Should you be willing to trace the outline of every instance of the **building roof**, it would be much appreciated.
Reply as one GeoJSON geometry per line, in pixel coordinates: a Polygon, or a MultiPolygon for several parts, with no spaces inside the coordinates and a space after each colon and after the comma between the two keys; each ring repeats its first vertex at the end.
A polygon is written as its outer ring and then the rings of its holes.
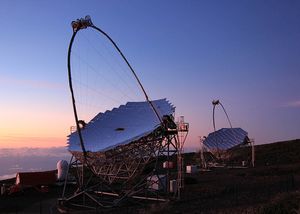
{"type": "MultiPolygon", "coordinates": [[[[86,151],[96,152],[100,151],[101,152],[106,151],[120,145],[124,145],[137,140],[151,133],[161,125],[160,121],[148,102],[129,102],[127,103],[104,113],[100,113],[93,118],[81,131],[86,151]]],[[[171,115],[175,112],[175,107],[165,99],[152,101],[152,102],[161,118],[165,115],[171,115]]],[[[79,136],[77,132],[74,132],[68,136],[68,149],[71,151],[81,151],[79,136]]]]}
{"type": "Polygon", "coordinates": [[[21,172],[17,173],[16,178],[16,183],[17,185],[28,186],[47,185],[55,183],[57,179],[56,173],[56,169],[52,171],[34,172],[21,172]]]}
{"type": "Polygon", "coordinates": [[[240,128],[223,128],[221,129],[216,131],[209,134],[205,140],[204,139],[203,143],[207,148],[212,149],[217,149],[226,150],[234,147],[240,145],[245,144],[249,142],[248,133],[242,129],[240,128]]]}

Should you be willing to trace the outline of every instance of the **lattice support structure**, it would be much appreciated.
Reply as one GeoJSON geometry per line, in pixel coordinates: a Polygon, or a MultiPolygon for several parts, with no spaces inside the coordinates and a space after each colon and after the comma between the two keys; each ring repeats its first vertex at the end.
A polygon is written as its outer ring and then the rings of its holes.
{"type": "Polygon", "coordinates": [[[184,152],[183,147],[184,149],[184,144],[186,140],[188,134],[189,128],[189,124],[185,122],[184,123],[184,118],[185,117],[181,116],[177,124],[178,138],[178,142],[177,140],[178,145],[177,146],[178,150],[177,155],[178,173],[177,180],[177,191],[178,195],[177,196],[179,200],[181,191],[184,187],[184,176],[183,178],[184,172],[184,160],[182,156],[182,155],[184,152]]]}
{"type": "MultiPolygon", "coordinates": [[[[92,171],[95,175],[100,177],[109,184],[116,183],[121,183],[128,182],[133,179],[135,175],[142,171],[146,164],[158,154],[155,153],[159,150],[164,139],[161,134],[161,130],[156,130],[155,132],[134,142],[124,145],[118,146],[112,149],[105,152],[88,152],[87,165],[91,166],[92,171]]],[[[79,160],[83,162],[82,152],[72,152],[73,155],[79,160]]]]}
{"type": "Polygon", "coordinates": [[[71,152],[76,159],[71,165],[76,173],[78,188],[73,194],[69,196],[63,195],[62,201],[73,204],[77,206],[92,208],[101,207],[111,207],[119,205],[127,200],[167,201],[172,198],[180,197],[180,191],[183,187],[182,169],[183,171],[181,152],[182,154],[183,139],[177,134],[183,132],[187,132],[188,129],[183,130],[176,127],[171,129],[165,129],[162,126],[152,133],[144,137],[137,141],[121,146],[115,148],[106,152],[87,152],[86,162],[82,152],[71,152]],[[176,157],[177,165],[175,172],[168,169],[165,170],[161,169],[161,162],[158,160],[162,158],[169,160],[176,157]],[[158,184],[166,187],[165,189],[157,191],[149,188],[149,177],[159,177],[158,184]],[[169,184],[174,178],[177,182],[177,191],[170,193],[169,184]],[[159,178],[162,173],[168,178],[164,181],[159,178]],[[85,171],[91,171],[83,173],[83,166],[85,171]],[[92,205],[86,201],[92,202],[92,205]],[[85,178],[81,177],[85,174],[85,178]]]}

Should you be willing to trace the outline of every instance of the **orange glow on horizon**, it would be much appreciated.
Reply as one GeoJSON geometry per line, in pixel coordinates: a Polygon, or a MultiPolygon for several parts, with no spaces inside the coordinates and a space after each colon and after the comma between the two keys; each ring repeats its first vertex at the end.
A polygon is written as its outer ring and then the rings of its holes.
{"type": "Polygon", "coordinates": [[[46,137],[34,136],[13,136],[10,135],[6,136],[0,136],[0,148],[12,148],[31,147],[39,147],[43,148],[50,147],[57,147],[66,146],[66,136],[65,138],[61,137],[46,137]]]}
{"type": "Polygon", "coordinates": [[[32,147],[53,147],[66,146],[67,137],[70,133],[69,128],[73,124],[72,115],[66,112],[60,112],[54,108],[52,110],[43,108],[37,109],[15,109],[14,105],[11,109],[7,108],[7,112],[1,114],[1,118],[5,123],[0,124],[0,148],[9,148],[32,147]]]}

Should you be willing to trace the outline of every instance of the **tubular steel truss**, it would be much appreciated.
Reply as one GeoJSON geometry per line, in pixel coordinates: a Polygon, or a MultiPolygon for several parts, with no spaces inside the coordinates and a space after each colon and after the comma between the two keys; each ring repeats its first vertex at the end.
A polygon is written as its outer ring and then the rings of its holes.
{"type": "MultiPolygon", "coordinates": [[[[76,178],[78,187],[68,197],[64,190],[61,202],[78,206],[91,208],[104,207],[114,207],[127,200],[132,199],[135,201],[167,201],[171,198],[179,197],[182,183],[182,169],[181,156],[180,147],[183,143],[178,136],[178,131],[181,132],[176,126],[171,128],[159,127],[155,131],[139,140],[125,145],[121,145],[105,152],[87,152],[87,158],[85,159],[82,152],[71,152],[76,160],[70,164],[71,170],[76,178]],[[177,169],[163,169],[161,166],[162,160],[173,161],[177,165],[177,169]],[[158,177],[157,184],[165,188],[159,189],[152,189],[151,177],[158,177]],[[171,193],[169,187],[170,180],[176,180],[178,188],[171,193]],[[160,175],[165,175],[165,180],[161,179],[160,175]]],[[[189,131],[186,128],[185,132],[189,131]]]]}
{"type": "MultiPolygon", "coordinates": [[[[139,140],[125,145],[121,145],[107,151],[103,152],[87,152],[87,164],[93,173],[96,177],[101,177],[102,180],[108,184],[120,183],[124,184],[129,182],[142,172],[147,163],[148,163],[156,157],[158,153],[156,152],[161,150],[162,144],[165,141],[161,128],[159,128],[152,133],[147,136],[142,138],[139,140]]],[[[84,162],[83,156],[82,152],[71,152],[79,162],[84,162]]]]}

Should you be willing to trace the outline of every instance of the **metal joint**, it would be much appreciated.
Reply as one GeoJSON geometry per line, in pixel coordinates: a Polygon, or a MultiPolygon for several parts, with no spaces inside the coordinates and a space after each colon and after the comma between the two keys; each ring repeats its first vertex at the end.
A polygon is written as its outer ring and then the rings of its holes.
{"type": "Polygon", "coordinates": [[[81,29],[85,29],[85,28],[93,26],[93,24],[91,20],[91,18],[88,14],[87,16],[84,17],[86,18],[77,19],[76,21],[72,21],[71,25],[73,29],[73,32],[76,32],[80,30],[81,29]]]}

